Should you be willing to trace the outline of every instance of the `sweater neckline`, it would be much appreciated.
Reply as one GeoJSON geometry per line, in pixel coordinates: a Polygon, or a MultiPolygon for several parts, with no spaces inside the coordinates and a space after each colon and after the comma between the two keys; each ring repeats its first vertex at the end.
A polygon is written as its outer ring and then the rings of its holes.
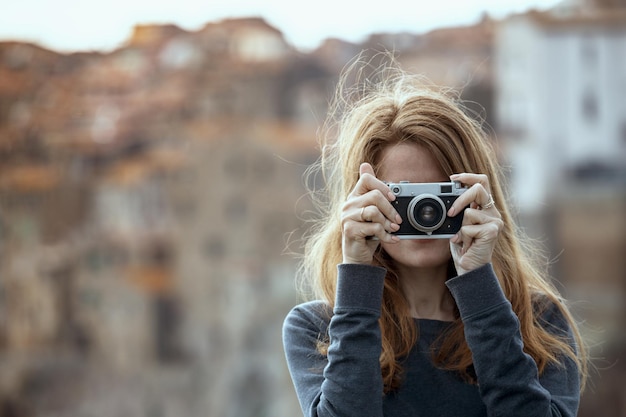
{"type": "Polygon", "coordinates": [[[414,318],[415,321],[420,324],[435,326],[445,326],[449,325],[453,323],[452,321],[448,321],[435,319],[423,318],[414,318]]]}
{"type": "Polygon", "coordinates": [[[427,340],[433,340],[444,332],[453,322],[451,321],[446,321],[430,319],[418,318],[414,318],[418,329],[418,333],[421,338],[425,338],[427,340]]]}

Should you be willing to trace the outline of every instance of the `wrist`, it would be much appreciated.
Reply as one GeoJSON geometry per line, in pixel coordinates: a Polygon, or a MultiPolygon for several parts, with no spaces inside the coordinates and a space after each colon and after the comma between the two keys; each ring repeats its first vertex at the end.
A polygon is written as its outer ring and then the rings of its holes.
{"type": "Polygon", "coordinates": [[[366,260],[348,257],[344,256],[342,260],[342,264],[364,265],[372,265],[373,259],[366,260]]]}

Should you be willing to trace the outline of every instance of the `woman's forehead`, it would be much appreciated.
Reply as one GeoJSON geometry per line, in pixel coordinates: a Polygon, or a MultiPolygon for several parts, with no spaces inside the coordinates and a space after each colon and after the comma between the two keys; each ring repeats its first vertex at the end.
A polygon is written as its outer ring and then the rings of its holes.
{"type": "Polygon", "coordinates": [[[435,182],[448,181],[449,179],[442,169],[438,161],[426,147],[410,142],[403,142],[386,147],[382,150],[378,166],[378,175],[380,179],[389,182],[407,181],[414,182],[435,182]]]}

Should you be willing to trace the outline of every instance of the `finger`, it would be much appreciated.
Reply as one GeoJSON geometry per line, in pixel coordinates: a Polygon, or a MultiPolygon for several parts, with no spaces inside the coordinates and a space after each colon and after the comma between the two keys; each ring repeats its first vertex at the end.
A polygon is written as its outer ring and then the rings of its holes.
{"type": "Polygon", "coordinates": [[[492,195],[490,193],[489,195],[489,199],[487,203],[481,205],[480,209],[483,210],[491,210],[495,209],[495,202],[492,195]]]}
{"type": "Polygon", "coordinates": [[[374,190],[363,196],[358,197],[350,200],[345,203],[342,209],[341,219],[342,225],[350,222],[365,223],[380,223],[384,229],[389,232],[396,232],[400,227],[398,222],[402,220],[393,207],[378,190],[374,190]],[[386,212],[381,211],[386,210],[386,212]]]}
{"type": "Polygon", "coordinates": [[[455,242],[461,249],[461,254],[465,254],[470,248],[480,233],[480,225],[466,225],[461,228],[455,241],[455,242]]]}
{"type": "Polygon", "coordinates": [[[364,218],[367,221],[376,221],[383,222],[382,218],[378,217],[374,211],[378,211],[382,216],[390,221],[390,222],[398,224],[402,222],[402,218],[391,203],[387,199],[378,189],[370,191],[366,194],[359,197],[354,203],[361,207],[374,206],[371,208],[366,208],[368,216],[364,218]]]}
{"type": "Polygon", "coordinates": [[[491,200],[491,196],[481,183],[476,183],[459,196],[454,202],[448,212],[448,216],[453,216],[461,212],[463,208],[468,207],[468,206],[474,209],[486,204],[491,200]]]}
{"type": "Polygon", "coordinates": [[[484,188],[480,189],[481,185],[476,185],[473,187],[477,187],[477,196],[475,200],[471,203],[471,208],[475,209],[483,213],[488,213],[488,217],[495,217],[499,219],[502,217],[496,206],[493,196],[487,192],[484,188]]]}
{"type": "Polygon", "coordinates": [[[360,176],[361,176],[366,173],[370,174],[374,176],[375,176],[375,173],[373,168],[370,163],[365,162],[361,164],[359,168],[359,172],[360,176]]]}
{"type": "Polygon", "coordinates": [[[389,202],[394,201],[396,197],[385,183],[376,178],[372,166],[368,163],[362,163],[359,169],[360,177],[348,199],[348,205],[355,205],[359,207],[363,207],[369,205],[376,205],[392,223],[400,223],[402,219],[394,208],[389,202]]]}
{"type": "Polygon", "coordinates": [[[353,221],[344,223],[344,236],[350,240],[359,241],[368,240],[375,236],[381,241],[386,242],[394,242],[399,241],[398,237],[389,233],[385,229],[381,223],[371,222],[360,222],[353,221]]]}
{"type": "Polygon", "coordinates": [[[356,219],[357,221],[366,222],[373,222],[382,224],[385,230],[389,232],[393,232],[397,231],[400,227],[397,223],[386,217],[377,206],[367,206],[362,208],[361,208],[356,219]]]}
{"type": "Polygon", "coordinates": [[[480,184],[488,191],[490,190],[490,186],[489,179],[485,174],[462,173],[458,174],[454,174],[449,177],[453,181],[457,181],[467,185],[471,187],[476,184],[480,184]]]}
{"type": "Polygon", "coordinates": [[[503,223],[499,215],[498,216],[494,216],[482,210],[469,208],[465,210],[462,226],[458,233],[451,239],[453,243],[457,243],[465,245],[469,244],[471,239],[495,239],[503,226],[503,223]]]}
{"type": "MultiPolygon", "coordinates": [[[[401,227],[396,222],[389,219],[380,210],[376,205],[369,205],[367,206],[344,209],[342,217],[342,224],[350,221],[368,223],[370,222],[375,223],[380,223],[387,232],[392,233],[398,230],[401,227]]],[[[395,209],[392,210],[395,214],[395,209]]]]}
{"type": "Polygon", "coordinates": [[[477,209],[469,208],[465,210],[462,225],[469,225],[484,224],[494,220],[494,216],[483,210],[477,209]]]}
{"type": "Polygon", "coordinates": [[[393,222],[398,223],[402,222],[402,218],[388,201],[395,201],[396,197],[386,184],[376,178],[373,168],[370,164],[365,162],[361,164],[359,170],[361,178],[364,178],[364,182],[369,185],[371,189],[380,191],[386,197],[387,201],[383,202],[382,201],[377,205],[382,212],[386,214],[384,215],[393,222]]]}
{"type": "Polygon", "coordinates": [[[491,221],[484,223],[463,225],[455,238],[455,243],[462,244],[463,248],[469,248],[474,241],[479,240],[487,242],[495,240],[498,236],[503,224],[501,220],[497,219],[492,219],[491,221]]]}
{"type": "Polygon", "coordinates": [[[355,196],[363,195],[372,190],[378,190],[386,197],[388,201],[394,201],[396,197],[385,183],[376,178],[373,168],[369,163],[361,163],[359,170],[359,180],[351,194],[355,196]]]}

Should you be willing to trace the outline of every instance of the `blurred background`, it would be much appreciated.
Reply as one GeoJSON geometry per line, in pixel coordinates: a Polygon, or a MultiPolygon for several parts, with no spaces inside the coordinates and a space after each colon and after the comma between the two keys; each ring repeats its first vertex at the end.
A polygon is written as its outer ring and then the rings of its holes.
{"type": "Polygon", "coordinates": [[[137,24],[124,42],[109,50],[69,52],[32,41],[0,40],[0,417],[81,416],[167,417],[194,416],[228,417],[301,416],[284,360],[280,334],[283,317],[299,300],[294,280],[306,212],[311,209],[301,174],[319,155],[316,139],[341,68],[362,50],[373,57],[378,51],[393,50],[404,68],[461,91],[464,99],[485,119],[509,181],[519,222],[546,250],[553,278],[584,325],[596,366],[581,405],[580,416],[626,416],[626,310],[626,1],[565,1],[541,10],[525,10],[498,17],[485,13],[471,24],[445,25],[424,31],[373,31],[359,40],[328,37],[312,48],[298,48],[266,17],[239,17],[207,21],[195,31],[171,23],[137,24]]]}

